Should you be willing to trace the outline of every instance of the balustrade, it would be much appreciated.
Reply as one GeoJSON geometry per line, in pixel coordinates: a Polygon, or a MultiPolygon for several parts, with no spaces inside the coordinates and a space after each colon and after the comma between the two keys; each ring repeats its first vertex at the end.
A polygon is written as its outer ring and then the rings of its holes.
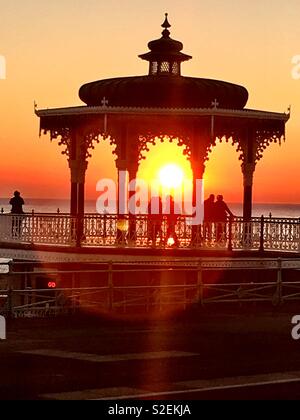
{"type": "Polygon", "coordinates": [[[226,223],[207,223],[197,226],[193,226],[191,217],[178,215],[177,220],[170,222],[167,216],[158,220],[148,215],[128,216],[86,214],[81,220],[68,214],[38,214],[33,213],[21,215],[0,214],[0,242],[7,243],[41,244],[48,245],[74,246],[79,243],[84,247],[116,247],[153,248],[174,248],[230,250],[262,250],[292,252],[300,252],[300,219],[276,218],[252,218],[249,222],[241,218],[234,218],[226,223]],[[78,222],[83,226],[82,237],[78,239],[78,222]]]}

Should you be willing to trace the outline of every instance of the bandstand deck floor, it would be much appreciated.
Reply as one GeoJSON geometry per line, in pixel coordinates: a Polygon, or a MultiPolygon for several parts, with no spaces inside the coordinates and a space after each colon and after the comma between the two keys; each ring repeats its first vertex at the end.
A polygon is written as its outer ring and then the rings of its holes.
{"type": "Polygon", "coordinates": [[[103,248],[95,247],[85,247],[81,248],[58,246],[18,244],[0,244],[0,258],[9,258],[17,260],[34,261],[80,262],[115,261],[121,262],[142,260],[145,261],[158,261],[164,259],[171,261],[177,259],[185,260],[189,259],[193,260],[201,258],[211,258],[216,259],[227,258],[231,259],[235,258],[252,259],[266,259],[270,258],[275,259],[279,258],[290,259],[300,258],[300,254],[295,252],[271,251],[266,251],[262,252],[249,250],[235,251],[230,252],[225,250],[207,249],[198,250],[192,249],[164,249],[142,248],[129,248],[107,247],[103,248]]]}

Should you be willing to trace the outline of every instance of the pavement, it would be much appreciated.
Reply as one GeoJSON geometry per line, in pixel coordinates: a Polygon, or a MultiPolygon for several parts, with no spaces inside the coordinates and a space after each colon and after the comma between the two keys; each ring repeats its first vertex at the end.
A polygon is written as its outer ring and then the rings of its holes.
{"type": "Polygon", "coordinates": [[[110,401],[135,400],[274,399],[298,399],[300,395],[300,341],[293,340],[291,333],[293,327],[291,321],[297,308],[282,312],[263,312],[253,308],[248,312],[237,311],[218,313],[193,312],[186,316],[164,319],[118,319],[100,316],[36,320],[32,319],[15,320],[8,322],[8,339],[0,342],[0,400],[106,400],[110,401]]]}

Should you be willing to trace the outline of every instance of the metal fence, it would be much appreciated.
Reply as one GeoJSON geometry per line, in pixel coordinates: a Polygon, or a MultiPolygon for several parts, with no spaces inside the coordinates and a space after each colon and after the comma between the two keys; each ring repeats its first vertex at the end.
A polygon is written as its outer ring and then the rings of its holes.
{"type": "Polygon", "coordinates": [[[223,250],[263,250],[293,252],[300,253],[300,219],[282,218],[252,218],[249,222],[240,217],[231,219],[226,223],[206,223],[202,225],[192,226],[190,217],[184,216],[178,216],[175,222],[170,223],[169,218],[165,217],[158,221],[148,216],[126,216],[87,214],[81,219],[73,217],[68,214],[36,214],[32,213],[18,216],[9,214],[0,214],[0,243],[17,243],[45,245],[94,247],[172,248],[208,249],[223,250]]]}
{"type": "Polygon", "coordinates": [[[47,269],[36,268],[33,273],[31,265],[13,263],[6,275],[7,287],[0,290],[0,313],[10,317],[43,317],[73,314],[84,311],[100,312],[143,313],[157,313],[167,310],[187,309],[192,305],[199,307],[206,307],[215,304],[239,304],[263,302],[267,304],[276,306],[292,301],[300,301],[300,282],[299,277],[300,259],[219,259],[196,259],[184,261],[146,261],[105,263],[79,270],[70,269],[68,265],[60,265],[60,269],[50,264],[47,269]],[[49,282],[47,287],[43,288],[28,286],[28,278],[42,276],[49,282]],[[212,280],[209,273],[229,273],[229,277],[238,272],[240,280],[212,280]],[[25,283],[20,281],[20,277],[26,280],[24,288],[19,286],[25,283]],[[258,272],[263,274],[259,280],[258,272]],[[94,285],[90,280],[94,278],[94,285]]]}

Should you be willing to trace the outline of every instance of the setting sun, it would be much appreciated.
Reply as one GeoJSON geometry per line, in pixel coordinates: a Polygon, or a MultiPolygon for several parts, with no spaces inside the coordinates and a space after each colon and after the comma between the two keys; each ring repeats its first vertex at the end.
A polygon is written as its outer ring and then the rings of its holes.
{"type": "Polygon", "coordinates": [[[181,189],[181,187],[188,188],[187,185],[191,185],[193,176],[190,163],[184,155],[181,148],[180,148],[175,140],[172,144],[167,139],[162,143],[157,141],[156,145],[149,145],[149,151],[146,156],[146,159],[142,161],[139,169],[138,178],[144,180],[152,185],[159,185],[163,190],[163,192],[168,193],[168,191],[181,189]]]}
{"type": "Polygon", "coordinates": [[[178,165],[174,164],[168,164],[161,169],[159,173],[159,179],[162,186],[168,188],[179,188],[182,184],[184,179],[184,175],[183,171],[178,165]]]}

